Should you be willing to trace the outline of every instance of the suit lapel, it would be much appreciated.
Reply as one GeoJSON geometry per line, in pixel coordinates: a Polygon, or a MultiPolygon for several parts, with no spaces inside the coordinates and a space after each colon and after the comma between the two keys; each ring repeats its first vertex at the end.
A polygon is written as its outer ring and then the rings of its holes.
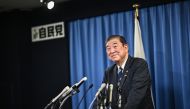
{"type": "Polygon", "coordinates": [[[123,87],[122,86],[126,80],[128,75],[128,70],[131,64],[131,60],[132,60],[131,56],[129,55],[126,63],[123,71],[122,78],[120,85],[122,85],[119,87],[123,87]]]}
{"type": "Polygon", "coordinates": [[[116,64],[113,70],[113,77],[112,84],[116,85],[117,83],[117,69],[118,71],[116,64]]]}

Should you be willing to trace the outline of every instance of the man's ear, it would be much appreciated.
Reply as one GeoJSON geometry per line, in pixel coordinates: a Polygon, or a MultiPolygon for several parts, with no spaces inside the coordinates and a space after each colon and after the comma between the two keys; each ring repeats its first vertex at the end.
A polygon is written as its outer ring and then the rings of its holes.
{"type": "Polygon", "coordinates": [[[126,44],[123,45],[125,46],[123,47],[128,48],[128,45],[126,44]]]}
{"type": "Polygon", "coordinates": [[[124,48],[128,51],[128,45],[126,44],[124,44],[124,48]]]}

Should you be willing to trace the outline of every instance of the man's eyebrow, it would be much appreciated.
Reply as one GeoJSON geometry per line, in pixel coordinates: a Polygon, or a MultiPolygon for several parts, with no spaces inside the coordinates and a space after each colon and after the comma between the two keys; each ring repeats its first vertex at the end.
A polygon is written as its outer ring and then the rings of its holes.
{"type": "Polygon", "coordinates": [[[109,46],[113,45],[118,44],[118,42],[114,42],[112,43],[110,44],[112,45],[109,44],[106,45],[106,47],[110,47],[109,46]]]}
{"type": "Polygon", "coordinates": [[[113,45],[118,44],[117,42],[114,42],[113,45]]]}

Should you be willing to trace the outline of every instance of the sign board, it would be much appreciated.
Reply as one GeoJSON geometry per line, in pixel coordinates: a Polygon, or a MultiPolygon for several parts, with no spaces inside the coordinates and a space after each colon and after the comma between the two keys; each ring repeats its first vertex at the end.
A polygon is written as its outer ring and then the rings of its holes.
{"type": "Polygon", "coordinates": [[[56,22],[58,23],[54,23],[38,26],[32,27],[31,29],[32,33],[31,31],[32,35],[32,42],[34,42],[48,40],[54,39],[61,38],[65,37],[64,24],[64,22],[56,22]]]}

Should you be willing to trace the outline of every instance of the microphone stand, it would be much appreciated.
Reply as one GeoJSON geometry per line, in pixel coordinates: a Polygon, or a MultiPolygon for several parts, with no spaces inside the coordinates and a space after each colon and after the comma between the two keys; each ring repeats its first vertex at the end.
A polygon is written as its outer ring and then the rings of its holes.
{"type": "Polygon", "coordinates": [[[71,87],[69,91],[65,93],[67,94],[63,95],[63,99],[60,103],[59,109],[61,109],[66,100],[73,95],[74,95],[80,92],[78,88],[73,88],[71,87]]]}
{"type": "Polygon", "coordinates": [[[85,90],[84,94],[81,99],[79,103],[78,104],[76,109],[79,109],[79,107],[83,99],[86,95],[89,90],[93,87],[93,84],[92,84],[87,88],[89,89],[85,90]]]}
{"type": "Polygon", "coordinates": [[[96,99],[96,98],[95,96],[91,103],[89,107],[87,108],[90,109],[91,109],[93,104],[94,104],[94,103],[96,99]]]}

